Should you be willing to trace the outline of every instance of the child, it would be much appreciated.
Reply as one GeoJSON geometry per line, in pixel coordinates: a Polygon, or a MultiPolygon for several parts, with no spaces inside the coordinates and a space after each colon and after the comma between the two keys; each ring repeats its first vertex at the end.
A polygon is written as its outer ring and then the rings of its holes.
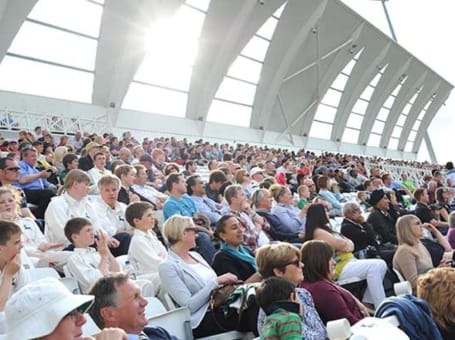
{"type": "Polygon", "coordinates": [[[301,209],[308,203],[308,200],[310,196],[310,192],[308,186],[304,185],[300,185],[297,189],[297,192],[299,196],[299,200],[297,204],[298,208],[301,209]]]}
{"type": "Polygon", "coordinates": [[[47,266],[50,264],[61,265],[65,264],[70,252],[58,251],[54,249],[63,248],[63,244],[48,243],[43,234],[34,220],[29,217],[22,217],[19,215],[20,209],[19,211],[18,197],[16,197],[12,188],[4,187],[0,187],[0,215],[1,219],[11,221],[17,223],[20,227],[22,232],[21,239],[26,254],[30,257],[31,263],[35,266],[47,266]]]}
{"type": "Polygon", "coordinates": [[[295,292],[296,285],[286,279],[279,277],[272,277],[265,280],[262,284],[256,291],[256,299],[258,304],[264,311],[267,315],[262,329],[261,339],[267,340],[270,339],[284,339],[288,340],[297,339],[301,340],[303,336],[302,332],[301,307],[295,292]]]}
{"type": "Polygon", "coordinates": [[[368,203],[368,199],[369,199],[368,195],[366,191],[360,191],[357,193],[357,197],[359,201],[360,205],[364,210],[365,211],[372,211],[373,207],[368,203]]]}
{"type": "Polygon", "coordinates": [[[131,241],[128,253],[129,259],[137,271],[139,278],[148,280],[152,282],[155,288],[157,293],[161,285],[161,281],[159,277],[158,270],[159,265],[167,258],[167,251],[163,244],[158,239],[156,235],[152,230],[155,224],[155,220],[153,214],[153,206],[147,202],[134,202],[129,205],[125,212],[125,217],[127,221],[134,229],[134,234],[131,241]]]}
{"type": "Polygon", "coordinates": [[[83,292],[88,291],[89,287],[99,278],[110,273],[120,271],[120,266],[111,253],[107,245],[107,235],[101,230],[97,230],[97,238],[95,241],[95,234],[91,222],[84,218],[77,217],[69,220],[66,224],[64,229],[65,235],[70,242],[75,246],[74,251],[68,260],[67,267],[72,276],[76,278],[83,292]],[[97,250],[89,246],[96,242],[97,250]]]}
{"type": "Polygon", "coordinates": [[[20,253],[22,248],[21,235],[22,233],[20,227],[15,223],[10,221],[0,220],[0,311],[3,311],[8,298],[21,287],[26,285],[28,281],[28,276],[25,269],[21,266],[20,253]]]}

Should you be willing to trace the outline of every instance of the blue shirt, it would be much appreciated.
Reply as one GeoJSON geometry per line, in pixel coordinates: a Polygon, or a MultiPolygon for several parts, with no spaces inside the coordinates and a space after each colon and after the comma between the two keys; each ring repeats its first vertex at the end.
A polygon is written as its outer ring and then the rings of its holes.
{"type": "Polygon", "coordinates": [[[197,211],[196,207],[192,200],[191,200],[187,194],[184,194],[181,199],[177,199],[177,198],[173,196],[169,196],[165,203],[163,207],[163,211],[164,219],[166,220],[170,217],[177,214],[184,216],[192,217],[197,211]]]}
{"type": "Polygon", "coordinates": [[[301,210],[293,206],[279,203],[271,209],[272,214],[278,217],[281,222],[282,226],[285,227],[282,231],[286,233],[296,233],[305,231],[305,223],[306,219],[299,216],[300,211],[301,210]]]}
{"type": "MultiPolygon", "coordinates": [[[[44,178],[39,178],[35,180],[25,184],[19,184],[17,185],[23,189],[30,190],[36,190],[48,188],[49,184],[49,182],[44,178]]],[[[23,160],[18,163],[20,168],[20,177],[23,177],[29,175],[35,175],[39,173],[40,173],[40,171],[23,160]]]]}
{"type": "Polygon", "coordinates": [[[216,202],[206,197],[193,196],[189,196],[189,197],[193,202],[198,212],[202,213],[203,215],[207,216],[212,224],[216,223],[222,216],[221,211],[218,211],[217,207],[216,202]]]}

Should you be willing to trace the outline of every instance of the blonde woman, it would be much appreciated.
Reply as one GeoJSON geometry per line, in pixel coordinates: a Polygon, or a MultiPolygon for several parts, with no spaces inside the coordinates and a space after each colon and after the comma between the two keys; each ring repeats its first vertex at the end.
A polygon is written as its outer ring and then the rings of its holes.
{"type": "Polygon", "coordinates": [[[452,249],[444,237],[436,227],[428,223],[422,224],[419,218],[413,215],[406,215],[399,218],[396,223],[396,230],[399,246],[393,258],[393,267],[401,273],[406,280],[410,282],[414,292],[415,292],[418,275],[422,274],[433,268],[432,258],[426,247],[422,244],[421,239],[424,235],[424,229],[428,230],[434,237],[439,244],[444,248],[445,252],[440,266],[447,266],[452,256],[452,249]]]}
{"type": "Polygon", "coordinates": [[[211,291],[223,285],[235,283],[238,279],[236,275],[229,273],[218,276],[208,263],[196,252],[190,250],[196,247],[197,229],[191,218],[178,215],[173,215],[164,223],[163,234],[170,247],[166,261],[160,264],[159,269],[163,289],[167,291],[178,305],[187,307],[191,314],[191,324],[195,338],[203,337],[216,334],[235,329],[237,320],[226,319],[221,308],[210,309],[209,302],[211,291]]]}
{"type": "Polygon", "coordinates": [[[14,222],[20,226],[22,232],[21,239],[26,253],[35,265],[41,260],[46,264],[50,263],[61,265],[65,263],[71,252],[58,251],[55,249],[60,249],[63,247],[63,243],[51,243],[47,241],[38,226],[32,218],[28,217],[22,217],[18,214],[20,210],[18,197],[14,193],[13,189],[5,187],[0,187],[0,218],[9,221],[14,222]]]}

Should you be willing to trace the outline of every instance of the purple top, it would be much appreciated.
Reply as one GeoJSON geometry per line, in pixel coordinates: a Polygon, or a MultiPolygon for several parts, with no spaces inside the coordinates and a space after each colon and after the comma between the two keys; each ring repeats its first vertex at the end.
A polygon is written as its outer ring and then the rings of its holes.
{"type": "Polygon", "coordinates": [[[450,227],[447,235],[447,239],[452,249],[455,249],[455,227],[451,228],[450,227]]]}
{"type": "Polygon", "coordinates": [[[357,304],[356,300],[350,292],[332,282],[325,280],[314,282],[303,281],[300,286],[310,292],[313,298],[314,304],[319,315],[324,323],[325,325],[329,321],[345,318],[349,321],[351,325],[364,318],[364,316],[357,304]]]}

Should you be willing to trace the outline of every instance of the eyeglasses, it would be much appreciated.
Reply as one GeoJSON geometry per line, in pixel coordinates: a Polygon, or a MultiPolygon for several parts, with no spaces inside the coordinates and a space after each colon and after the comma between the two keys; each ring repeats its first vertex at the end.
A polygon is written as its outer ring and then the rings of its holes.
{"type": "Polygon", "coordinates": [[[69,316],[73,321],[76,321],[80,315],[84,314],[85,310],[83,307],[84,306],[80,306],[75,309],[69,312],[65,317],[65,318],[69,316]]]}
{"type": "Polygon", "coordinates": [[[5,168],[4,170],[8,171],[12,171],[16,172],[20,170],[20,167],[13,167],[9,168],[5,168]]]}
{"type": "Polygon", "coordinates": [[[286,264],[286,266],[291,265],[293,265],[297,267],[300,267],[301,262],[300,259],[297,259],[293,261],[286,264]]]}
{"type": "Polygon", "coordinates": [[[197,228],[195,227],[189,227],[184,229],[185,232],[190,231],[197,232],[197,228]]]}

